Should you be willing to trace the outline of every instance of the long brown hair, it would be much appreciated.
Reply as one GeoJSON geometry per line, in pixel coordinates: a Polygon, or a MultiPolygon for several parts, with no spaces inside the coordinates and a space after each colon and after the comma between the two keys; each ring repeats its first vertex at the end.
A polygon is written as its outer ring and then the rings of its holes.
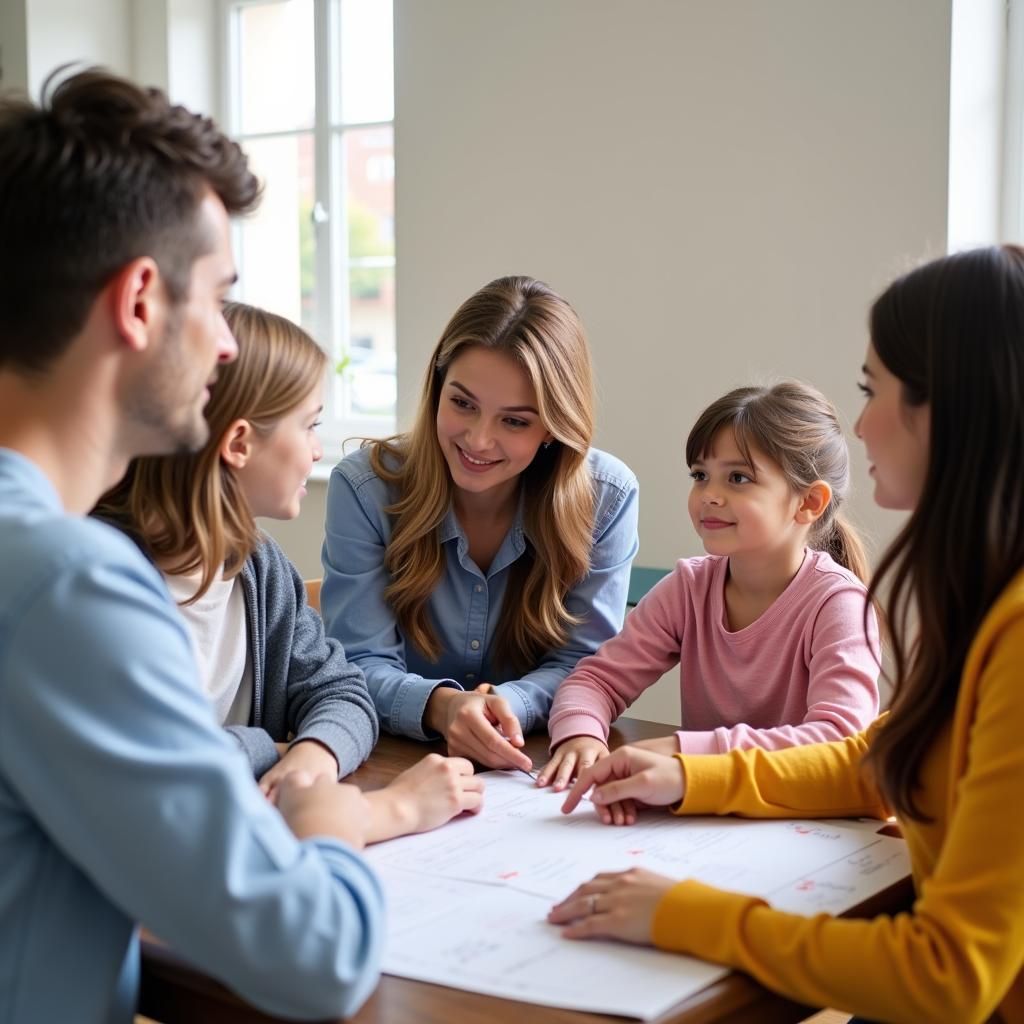
{"type": "Polygon", "coordinates": [[[447,367],[468,347],[479,346],[506,354],[523,368],[537,395],[539,418],[556,440],[548,447],[542,447],[522,476],[526,552],[512,567],[495,638],[494,661],[521,671],[533,666],[543,653],[566,642],[568,626],[576,621],[563,604],[567,592],[588,572],[595,516],[595,493],[586,460],[593,432],[592,372],[584,331],[573,308],[545,284],[527,277],[504,277],[485,285],[461,305],[445,328],[428,364],[416,419],[409,433],[372,443],[371,463],[378,476],[398,485],[399,499],[386,510],[393,519],[392,535],[384,560],[392,579],[384,593],[406,638],[431,661],[440,657],[440,647],[428,613],[428,600],[443,572],[444,556],[437,533],[452,501],[453,483],[436,435],[436,415],[447,367]]]}
{"type": "Polygon", "coordinates": [[[101,498],[95,514],[117,524],[136,539],[163,570],[173,575],[201,572],[200,586],[187,603],[200,599],[223,569],[224,579],[235,575],[259,544],[259,531],[234,471],[220,459],[220,444],[231,423],[245,418],[259,434],[269,435],[281,418],[297,408],[323,378],[327,357],[308,334],[286,318],[240,303],[228,303],[223,315],[239,343],[239,358],[221,366],[205,414],[211,432],[206,446],[196,453],[136,458],[121,483],[101,498]]]}
{"type": "Polygon", "coordinates": [[[867,584],[870,572],[868,558],[858,533],[840,512],[850,493],[849,450],[834,406],[817,389],[798,381],[784,381],[769,387],[739,387],[711,404],[700,416],[687,438],[686,457],[688,466],[708,455],[719,432],[730,428],[746,461],[753,467],[752,447],[756,447],[778,465],[794,492],[803,491],[820,479],[832,488],[832,499],[808,536],[809,547],[824,551],[867,584]]]}
{"type": "Polygon", "coordinates": [[[889,804],[905,816],[926,820],[917,802],[922,760],[953,713],[967,653],[985,615],[1013,577],[1024,568],[1024,248],[1001,246],[956,254],[924,265],[892,283],[875,302],[870,315],[871,342],[882,364],[899,379],[907,406],[930,406],[928,462],[922,491],[912,514],[882,559],[870,589],[873,595],[888,579],[895,690],[890,713],[877,735],[868,758],[889,804]]]}

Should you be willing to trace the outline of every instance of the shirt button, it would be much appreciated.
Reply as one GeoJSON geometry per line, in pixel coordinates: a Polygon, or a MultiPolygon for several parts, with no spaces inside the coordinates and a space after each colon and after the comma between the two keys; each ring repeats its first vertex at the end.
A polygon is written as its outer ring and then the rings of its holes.
{"type": "Polygon", "coordinates": [[[477,593],[481,593],[484,587],[480,584],[476,584],[474,587],[474,591],[477,593]]]}
{"type": "Polygon", "coordinates": [[[470,646],[474,651],[479,649],[480,645],[479,640],[472,640],[470,646]]]}
{"type": "Polygon", "coordinates": [[[468,672],[465,677],[468,682],[470,682],[475,679],[475,674],[471,672],[468,672]]]}

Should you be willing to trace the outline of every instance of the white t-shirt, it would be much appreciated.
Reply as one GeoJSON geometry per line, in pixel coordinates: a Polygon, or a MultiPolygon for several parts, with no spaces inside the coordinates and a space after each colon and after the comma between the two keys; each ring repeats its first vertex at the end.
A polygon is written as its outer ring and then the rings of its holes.
{"type": "Polygon", "coordinates": [[[201,574],[171,575],[164,573],[164,579],[187,625],[199,667],[201,685],[211,702],[221,725],[249,725],[252,708],[253,683],[244,600],[240,575],[225,581],[219,573],[207,592],[196,602],[186,605],[180,603],[193,595],[198,587],[201,574]]]}

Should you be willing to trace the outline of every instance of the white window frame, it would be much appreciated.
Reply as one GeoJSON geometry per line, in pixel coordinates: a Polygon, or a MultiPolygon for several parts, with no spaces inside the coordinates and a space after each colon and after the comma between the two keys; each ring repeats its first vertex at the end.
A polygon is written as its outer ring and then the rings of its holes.
{"type": "Polygon", "coordinates": [[[1001,232],[1003,240],[1024,244],[1024,0],[1006,0],[1006,49],[1004,72],[1003,177],[1001,192],[1001,232]]]}
{"type": "MultiPolygon", "coordinates": [[[[329,366],[321,435],[325,455],[316,475],[325,475],[344,452],[344,442],[350,438],[387,436],[395,432],[395,415],[368,416],[352,413],[350,406],[351,375],[333,372],[348,347],[350,323],[349,271],[358,267],[396,267],[395,256],[350,258],[348,248],[348,215],[346,171],[343,149],[346,132],[389,126],[394,133],[394,120],[344,123],[341,118],[341,0],[314,0],[315,89],[314,144],[315,186],[313,220],[316,254],[316,301],[313,334],[328,354],[329,366]]],[[[224,63],[222,107],[226,114],[226,132],[244,146],[246,139],[279,138],[309,133],[309,128],[248,134],[242,132],[241,102],[237,86],[241,44],[238,13],[247,7],[289,2],[285,0],[220,0],[224,63]]],[[[241,260],[242,247],[236,243],[235,250],[241,260]]],[[[245,275],[244,265],[239,266],[240,277],[245,275]]],[[[236,223],[235,233],[244,229],[236,223]]]]}

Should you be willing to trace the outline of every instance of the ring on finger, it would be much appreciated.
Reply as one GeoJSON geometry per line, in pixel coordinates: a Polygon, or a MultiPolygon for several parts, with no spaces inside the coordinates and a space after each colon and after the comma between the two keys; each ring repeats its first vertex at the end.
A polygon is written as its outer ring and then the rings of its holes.
{"type": "Polygon", "coordinates": [[[588,899],[588,915],[593,915],[598,912],[597,901],[597,894],[591,894],[588,899]]]}

